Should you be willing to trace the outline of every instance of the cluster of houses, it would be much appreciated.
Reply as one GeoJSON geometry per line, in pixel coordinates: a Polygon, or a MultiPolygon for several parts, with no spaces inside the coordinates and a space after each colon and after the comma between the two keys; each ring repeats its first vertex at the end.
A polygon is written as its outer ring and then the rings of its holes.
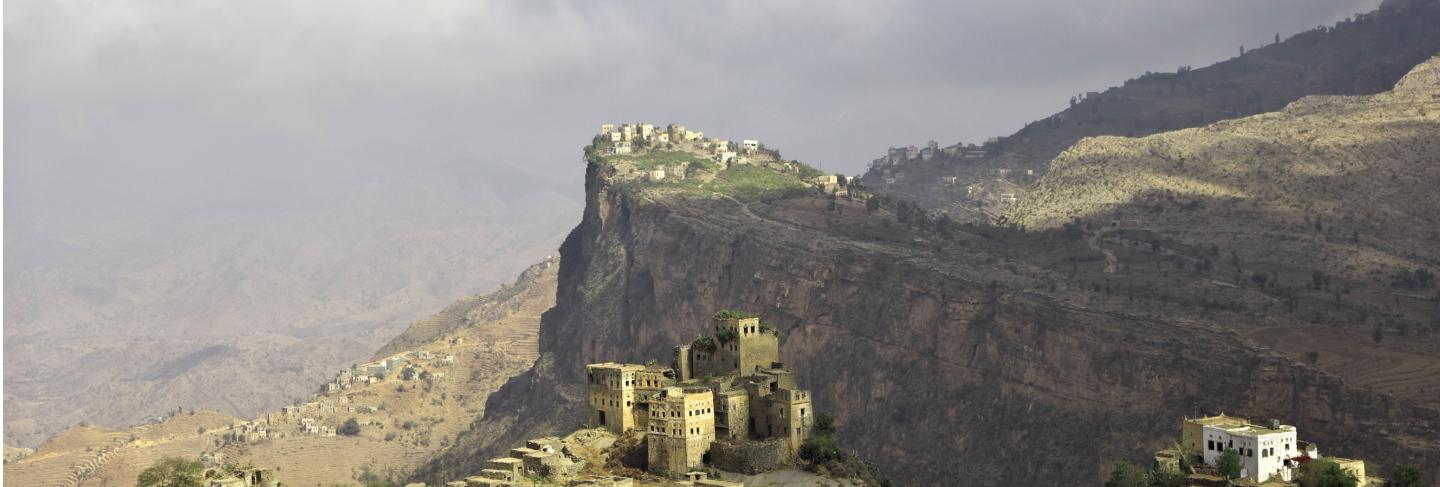
{"type": "MultiPolygon", "coordinates": [[[[341,370],[332,381],[322,385],[321,392],[326,393],[336,392],[358,386],[370,385],[391,378],[407,381],[429,378],[440,378],[445,376],[445,372],[432,369],[453,366],[456,357],[452,354],[442,355],[423,350],[412,352],[404,352],[381,360],[353,366],[349,369],[341,370]]],[[[463,340],[457,336],[451,339],[451,345],[458,345],[463,340]]]]}
{"type": "Polygon", "coordinates": [[[714,337],[703,337],[675,348],[671,365],[603,363],[587,365],[590,423],[607,428],[618,435],[634,434],[645,437],[648,472],[671,478],[680,478],[705,468],[708,458],[710,466],[733,471],[757,472],[789,466],[803,441],[809,437],[813,425],[814,411],[809,392],[798,387],[793,373],[785,369],[779,361],[778,333],[755,317],[735,312],[722,312],[714,317],[714,337]]]}
{"type": "MultiPolygon", "coordinates": [[[[428,351],[416,351],[398,354],[378,361],[356,365],[340,371],[334,379],[321,387],[322,394],[303,404],[282,407],[278,412],[268,414],[258,419],[235,424],[215,435],[217,445],[254,443],[265,439],[284,437],[291,434],[322,436],[336,436],[336,431],[327,419],[334,419],[338,413],[374,413],[374,407],[362,405],[351,405],[349,397],[331,393],[380,382],[389,379],[404,381],[422,380],[428,378],[441,378],[445,376],[444,368],[455,364],[454,354],[440,354],[428,351]]],[[[457,337],[451,339],[451,345],[458,345],[462,340],[457,337]]]]}
{"type": "MultiPolygon", "coordinates": [[[[714,337],[705,336],[674,348],[670,365],[649,364],[599,363],[587,365],[587,395],[591,425],[616,436],[640,441],[644,448],[643,467],[650,473],[667,479],[665,485],[716,487],[741,487],[742,483],[712,478],[708,472],[716,469],[750,474],[791,467],[802,443],[810,436],[815,414],[809,390],[799,388],[794,374],[779,362],[778,333],[758,318],[741,312],[723,311],[713,318],[714,337]]],[[[586,461],[564,440],[542,437],[510,451],[508,456],[491,459],[477,476],[450,483],[446,487],[475,486],[502,487],[534,485],[539,478],[557,485],[623,487],[636,485],[634,478],[580,476],[586,461]]]]}
{"type": "MultiPolygon", "coordinates": [[[[966,144],[960,143],[942,148],[934,141],[929,141],[924,148],[914,146],[890,148],[885,156],[873,160],[869,165],[872,170],[877,171],[884,184],[894,184],[907,179],[907,167],[915,163],[930,161],[980,160],[989,157],[994,150],[994,145],[999,143],[1003,139],[996,137],[988,140],[984,145],[966,144]]],[[[957,176],[941,176],[939,183],[943,186],[957,186],[961,183],[957,176]]],[[[1007,168],[996,168],[993,173],[998,179],[1009,178],[1011,170],[1007,168]]],[[[967,192],[973,195],[978,189],[972,186],[966,186],[967,192]]],[[[1026,176],[1034,176],[1034,170],[1025,170],[1026,176]]]]}
{"type": "Polygon", "coordinates": [[[1274,486],[1299,486],[1300,467],[1306,463],[1322,459],[1335,463],[1358,480],[1358,487],[1383,485],[1383,480],[1366,476],[1364,460],[1322,456],[1316,444],[1301,440],[1295,427],[1272,420],[1263,425],[1253,423],[1245,418],[1221,414],[1197,418],[1184,418],[1181,425],[1182,440],[1178,447],[1155,452],[1156,469],[1186,474],[1188,485],[1209,485],[1222,476],[1217,469],[1226,451],[1234,451],[1239,460],[1239,477],[1231,480],[1231,485],[1274,486]]]}
{"type": "Polygon", "coordinates": [[[967,145],[960,143],[941,148],[936,141],[929,141],[924,148],[913,146],[889,148],[885,156],[876,159],[871,162],[871,167],[902,166],[910,162],[918,162],[929,161],[937,158],[956,159],[982,159],[988,156],[989,152],[987,146],[999,142],[1000,138],[992,138],[983,146],[978,146],[972,143],[967,145]]]}
{"type": "MultiPolygon", "coordinates": [[[[710,158],[723,167],[728,167],[733,163],[747,163],[749,157],[762,153],[763,148],[758,140],[743,140],[738,145],[727,140],[716,138],[706,138],[703,132],[689,130],[683,125],[672,123],[662,129],[652,124],[645,123],[633,124],[615,124],[607,123],[600,126],[600,134],[596,136],[595,147],[603,154],[617,155],[632,154],[644,147],[666,146],[676,148],[684,148],[701,151],[708,154],[710,158]]],[[[678,171],[671,169],[672,176],[678,171]]],[[[662,174],[658,177],[663,179],[666,175],[662,174]]],[[[683,168],[680,172],[683,178],[683,168]]]]}

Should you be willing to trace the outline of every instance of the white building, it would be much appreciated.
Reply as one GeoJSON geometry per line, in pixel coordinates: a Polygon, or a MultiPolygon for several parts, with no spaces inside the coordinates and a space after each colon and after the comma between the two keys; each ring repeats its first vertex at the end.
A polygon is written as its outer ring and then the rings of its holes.
{"type": "Polygon", "coordinates": [[[1297,433],[1295,427],[1272,421],[1268,427],[1251,424],[1227,424],[1205,425],[1203,429],[1203,458],[1205,463],[1213,466],[1218,464],[1219,459],[1225,450],[1233,449],[1240,456],[1242,469],[1239,476],[1261,482],[1274,478],[1290,482],[1295,464],[1291,459],[1301,456],[1297,443],[1297,433]]]}
{"type": "Polygon", "coordinates": [[[759,146],[759,142],[756,140],[742,140],[742,146],[743,150],[748,153],[758,150],[759,146]]]}

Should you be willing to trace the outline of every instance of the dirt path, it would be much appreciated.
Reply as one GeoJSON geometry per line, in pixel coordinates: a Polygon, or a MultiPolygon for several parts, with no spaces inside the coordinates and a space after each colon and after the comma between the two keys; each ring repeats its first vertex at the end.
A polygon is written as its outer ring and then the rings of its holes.
{"type": "Polygon", "coordinates": [[[1109,274],[1115,274],[1118,270],[1118,259],[1113,252],[1100,246],[1098,240],[1103,232],[1098,231],[1089,237],[1086,241],[1089,247],[1104,254],[1105,258],[1105,262],[1104,273],[1109,274]]]}

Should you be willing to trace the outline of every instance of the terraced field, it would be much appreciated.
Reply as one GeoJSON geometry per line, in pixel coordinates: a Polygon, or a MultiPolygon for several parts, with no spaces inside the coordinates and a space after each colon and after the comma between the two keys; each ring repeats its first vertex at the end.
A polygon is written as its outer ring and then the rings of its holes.
{"type": "Polygon", "coordinates": [[[1254,331],[1248,336],[1266,345],[1303,359],[1312,352],[1318,352],[1318,366],[1339,376],[1348,383],[1373,389],[1432,406],[1440,406],[1440,355],[1420,353],[1404,350],[1392,342],[1406,338],[1390,338],[1388,343],[1384,340],[1377,345],[1367,332],[1319,327],[1273,327],[1254,331]]]}

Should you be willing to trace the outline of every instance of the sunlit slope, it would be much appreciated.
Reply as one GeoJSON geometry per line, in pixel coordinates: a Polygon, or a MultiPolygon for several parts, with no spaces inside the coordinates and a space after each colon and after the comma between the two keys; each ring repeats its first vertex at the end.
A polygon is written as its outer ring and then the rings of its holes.
{"type": "Polygon", "coordinates": [[[1358,270],[1432,260],[1440,246],[1440,204],[1432,195],[1440,181],[1440,57],[1436,57],[1416,67],[1389,92],[1368,96],[1316,96],[1304,98],[1278,111],[1200,127],[1136,138],[1106,136],[1083,139],[1057,157],[1034,191],[1016,206],[1012,219],[1032,229],[1060,227],[1076,218],[1101,225],[1120,224],[1167,232],[1190,233],[1203,241],[1203,234],[1262,237],[1288,241],[1304,240],[1350,246],[1347,264],[1358,270]]]}

